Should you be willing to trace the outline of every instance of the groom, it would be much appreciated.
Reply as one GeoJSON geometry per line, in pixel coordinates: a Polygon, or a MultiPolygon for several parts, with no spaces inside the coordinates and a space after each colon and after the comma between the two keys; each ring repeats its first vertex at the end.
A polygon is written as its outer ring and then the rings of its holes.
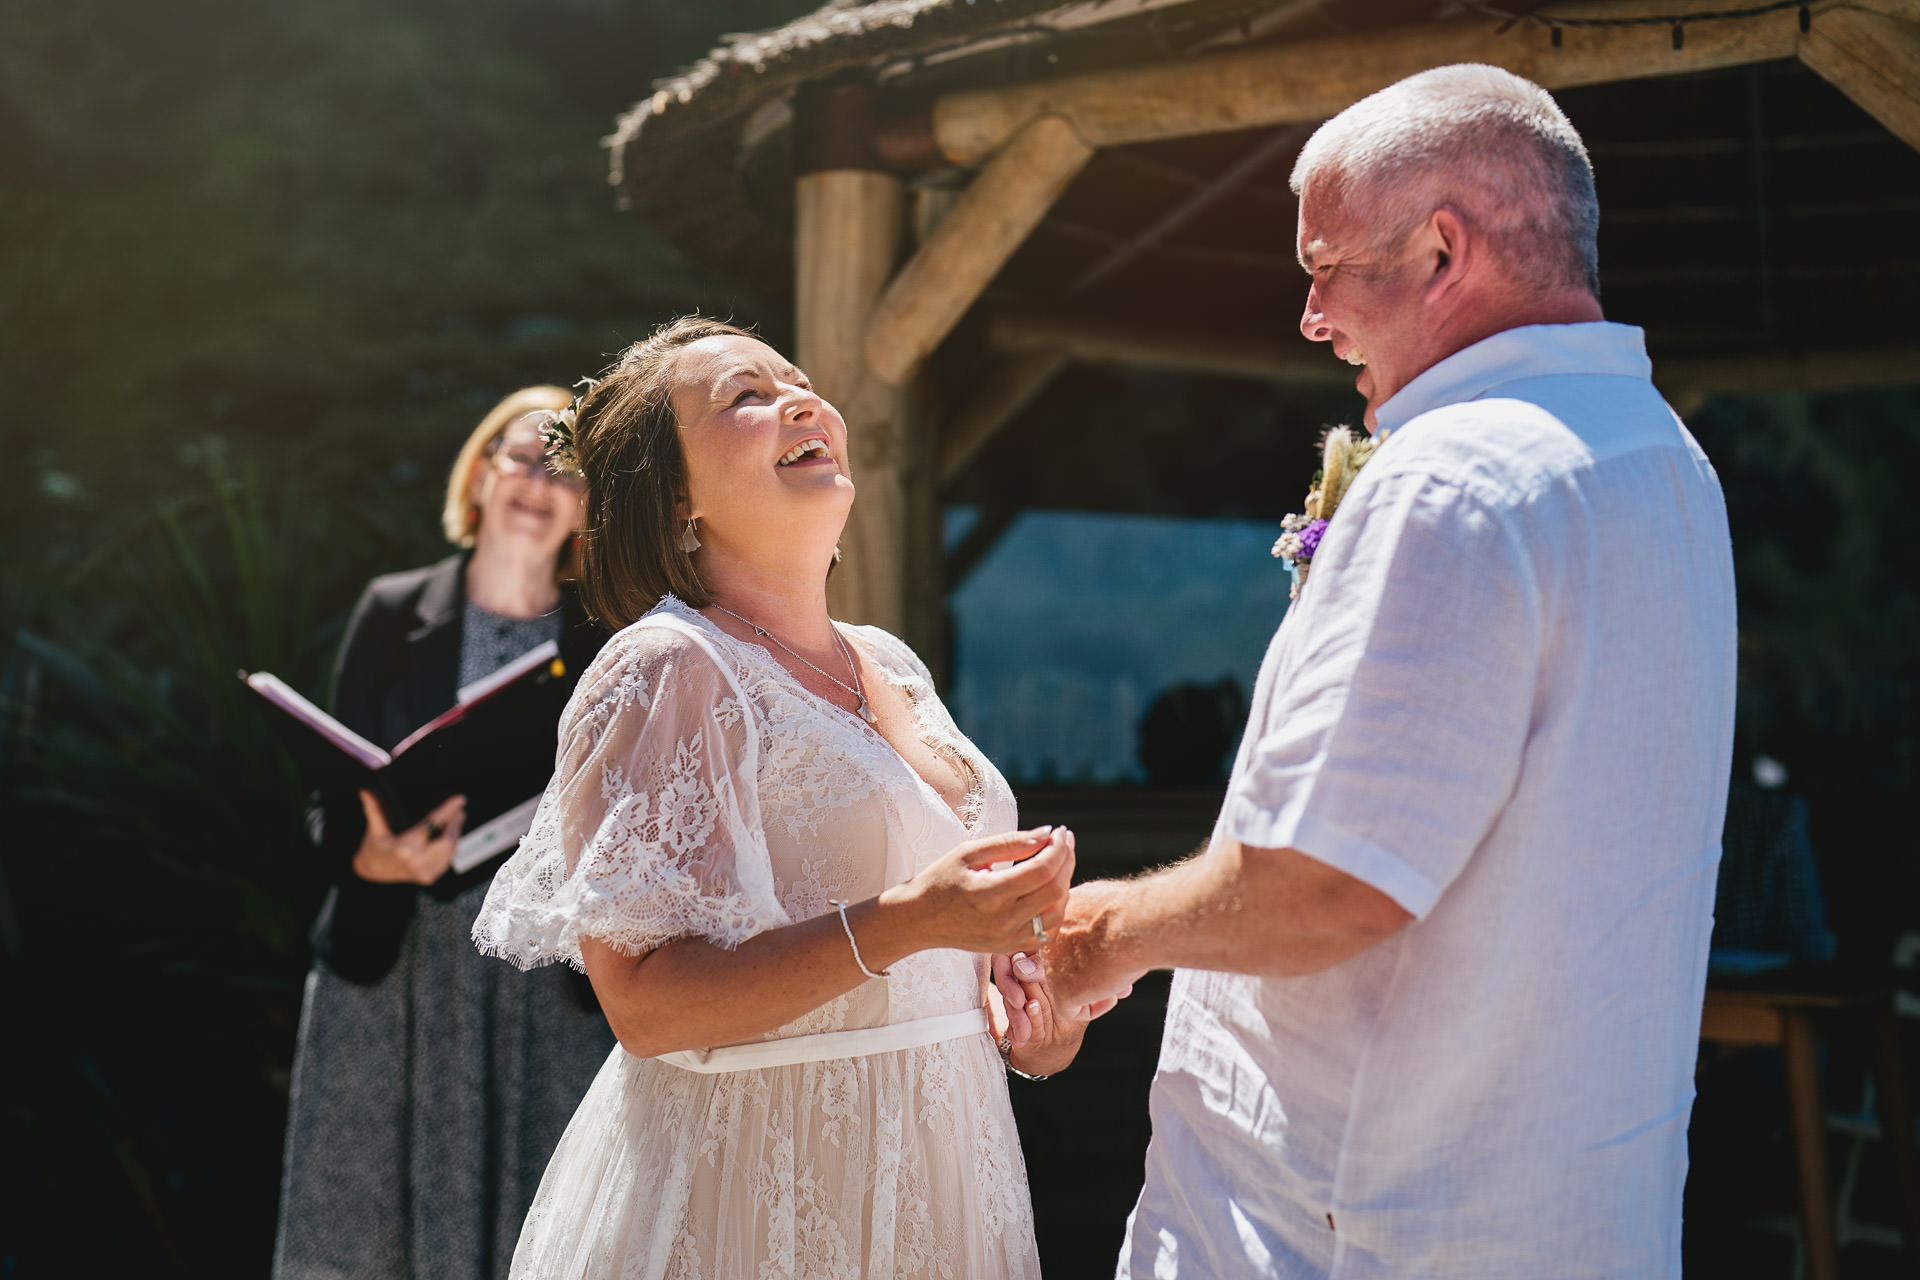
{"type": "Polygon", "coordinates": [[[1151,1107],[1154,1135],[1118,1273],[1129,1277],[1441,1277],[1474,1280],[1678,1277],[1686,1130],[1731,741],[1735,651],[1734,585],[1723,499],[1711,465],[1653,387],[1641,330],[1604,322],[1596,293],[1596,194],[1583,142],[1540,87],[1489,66],[1453,66],[1409,77],[1322,125],[1295,165],[1299,258],[1312,277],[1301,329],[1354,366],[1379,448],[1356,479],[1313,557],[1312,574],[1265,657],[1223,810],[1204,854],[1143,879],[1081,885],[1046,960],[1058,1000],[1073,1006],[1116,991],[1148,968],[1177,968],[1151,1107]]]}

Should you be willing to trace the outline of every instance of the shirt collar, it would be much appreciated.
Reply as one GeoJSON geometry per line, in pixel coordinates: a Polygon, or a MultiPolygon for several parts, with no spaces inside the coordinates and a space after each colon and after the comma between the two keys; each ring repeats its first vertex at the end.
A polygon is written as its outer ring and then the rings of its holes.
{"type": "Polygon", "coordinates": [[[1572,375],[1609,375],[1651,380],[1651,362],[1646,353],[1644,331],[1638,327],[1608,322],[1521,326],[1496,333],[1441,360],[1410,381],[1376,411],[1378,430],[1395,430],[1420,414],[1449,405],[1484,397],[1502,385],[1526,378],[1572,375]]]}

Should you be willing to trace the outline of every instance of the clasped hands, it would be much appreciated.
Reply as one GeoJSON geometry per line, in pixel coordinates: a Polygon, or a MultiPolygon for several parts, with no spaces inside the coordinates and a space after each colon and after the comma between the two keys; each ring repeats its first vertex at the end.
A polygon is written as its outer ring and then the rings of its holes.
{"type": "MultiPolygon", "coordinates": [[[[1131,993],[1133,980],[1139,976],[1099,954],[1091,925],[1110,882],[1096,882],[1071,889],[1060,922],[1050,930],[1047,941],[1022,951],[991,956],[991,987],[996,998],[989,1002],[995,1039],[1003,1046],[1010,1066],[1029,1076],[1046,1076],[1064,1069],[1077,1055],[1088,1025],[1131,993]]],[[[1053,835],[1073,849],[1073,833],[1062,828],[1053,835]]]]}

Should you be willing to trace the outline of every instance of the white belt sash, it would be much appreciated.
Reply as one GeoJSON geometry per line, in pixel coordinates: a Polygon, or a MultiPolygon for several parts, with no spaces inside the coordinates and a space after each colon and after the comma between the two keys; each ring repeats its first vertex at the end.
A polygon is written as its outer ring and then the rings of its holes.
{"type": "Polygon", "coordinates": [[[873,1027],[785,1038],[700,1050],[688,1050],[659,1055],[657,1060],[698,1073],[720,1073],[864,1056],[937,1043],[986,1032],[990,1028],[985,1008],[873,1027]]]}

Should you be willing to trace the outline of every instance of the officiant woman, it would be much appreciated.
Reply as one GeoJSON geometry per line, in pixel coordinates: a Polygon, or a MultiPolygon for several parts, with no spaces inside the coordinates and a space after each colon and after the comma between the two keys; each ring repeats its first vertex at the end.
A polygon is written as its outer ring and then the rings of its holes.
{"type": "MultiPolygon", "coordinates": [[[[394,833],[366,795],[330,798],[317,812],[318,841],[338,872],[313,933],[317,956],[307,982],[294,1063],[274,1270],[278,1280],[316,1277],[478,1279],[505,1276],[526,1211],[561,1131],[615,1042],[586,982],[562,966],[525,973],[480,957],[468,937],[488,885],[507,853],[463,873],[450,870],[464,815],[464,797],[451,796],[415,828],[394,833]]],[[[387,749],[455,702],[456,691],[546,641],[558,641],[569,681],[587,666],[605,638],[586,618],[568,581],[584,507],[577,480],[548,470],[537,433],[546,413],[569,405],[570,393],[544,385],[514,392],[489,413],[460,449],[449,479],[442,525],[459,551],[436,564],[374,579],[351,616],[336,662],[332,711],[347,726],[387,749]]]]}

